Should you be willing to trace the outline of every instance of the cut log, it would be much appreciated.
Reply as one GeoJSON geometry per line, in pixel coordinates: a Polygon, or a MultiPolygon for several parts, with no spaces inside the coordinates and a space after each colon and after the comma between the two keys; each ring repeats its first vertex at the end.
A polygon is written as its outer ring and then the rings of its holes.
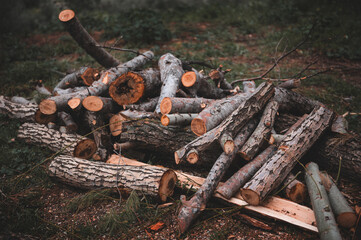
{"type": "Polygon", "coordinates": [[[255,158],[240,169],[230,178],[223,184],[218,187],[216,191],[216,192],[220,194],[227,199],[229,199],[238,192],[239,192],[240,188],[250,179],[275,151],[277,147],[272,145],[267,148],[255,158]]]}
{"type": "Polygon", "coordinates": [[[345,228],[349,228],[354,227],[357,221],[357,217],[355,213],[351,207],[349,205],[347,201],[336,185],[335,183],[327,173],[320,173],[320,177],[322,181],[322,183],[328,195],[328,198],[332,208],[332,210],[335,215],[337,223],[341,226],[345,228]]]}
{"type": "Polygon", "coordinates": [[[48,115],[42,114],[38,108],[35,113],[34,119],[35,117],[35,122],[41,124],[48,124],[50,122],[55,122],[57,118],[56,114],[48,115]]]}
{"type": "MultiPolygon", "coordinates": [[[[229,200],[224,198],[216,192],[213,196],[226,202],[239,206],[243,207],[249,211],[258,213],[263,215],[269,217],[280,220],[313,232],[317,232],[317,228],[311,224],[315,224],[315,219],[313,211],[309,208],[281,198],[275,197],[271,197],[261,206],[252,206],[243,200],[239,193],[229,200]]],[[[195,176],[185,173],[179,171],[175,171],[178,179],[177,186],[181,188],[184,188],[192,190],[197,190],[205,182],[205,178],[195,176]]],[[[114,157],[110,163],[115,164],[122,164],[136,166],[152,166],[145,163],[130,159],[122,157],[121,158],[117,155],[113,155],[114,157]]]]}
{"type": "Polygon", "coordinates": [[[99,70],[93,68],[87,67],[87,68],[81,76],[80,76],[83,81],[83,83],[87,86],[91,86],[93,83],[94,82],[98,80],[100,76],[100,74],[99,70]]]}
{"type": "Polygon", "coordinates": [[[262,148],[263,144],[269,140],[278,108],[278,103],[275,101],[270,101],[266,106],[260,121],[257,126],[255,130],[247,141],[240,150],[239,153],[244,160],[250,161],[258,152],[262,148]]]}
{"type": "Polygon", "coordinates": [[[286,197],[292,201],[301,204],[305,202],[308,196],[307,192],[307,188],[305,184],[295,178],[297,177],[292,174],[291,172],[286,178],[284,182],[285,187],[284,190],[286,197]]]}
{"type": "MultiPolygon", "coordinates": [[[[184,233],[188,228],[193,220],[205,209],[206,205],[223,176],[231,164],[234,159],[236,155],[237,151],[234,151],[233,154],[222,153],[218,158],[211,169],[207,177],[202,185],[195,194],[189,201],[182,201],[182,207],[178,215],[178,222],[181,233],[184,233]]],[[[241,130],[235,138],[234,141],[237,150],[245,143],[249,135],[246,127],[241,130]]],[[[182,197],[185,200],[185,196],[182,197]]]]}
{"type": "Polygon", "coordinates": [[[103,113],[101,114],[107,113],[111,113],[116,112],[120,110],[120,106],[115,103],[112,98],[108,98],[96,96],[87,96],[82,102],[83,107],[88,110],[93,112],[97,112],[101,111],[103,113]]]}
{"type": "Polygon", "coordinates": [[[177,181],[177,177],[173,170],[169,170],[154,166],[131,166],[123,164],[120,165],[108,164],[100,162],[94,162],[64,155],[55,157],[49,166],[49,175],[55,177],[65,183],[79,188],[86,189],[113,188],[122,188],[140,191],[146,194],[158,197],[162,202],[166,201],[168,197],[172,195],[177,181]]]}
{"type": "Polygon", "coordinates": [[[62,133],[56,130],[50,129],[43,125],[34,123],[25,123],[19,127],[17,138],[24,139],[27,143],[36,144],[36,145],[46,147],[55,152],[58,152],[63,154],[72,155],[79,157],[85,158],[89,158],[93,155],[88,153],[96,152],[96,147],[93,140],[85,138],[79,135],[75,134],[70,134],[62,133]],[[81,142],[88,142],[85,144],[81,142]]]}
{"type": "Polygon", "coordinates": [[[200,79],[199,81],[199,75],[196,74],[199,72],[192,71],[188,71],[182,75],[181,81],[183,85],[183,86],[188,88],[194,86],[197,82],[197,78],[199,83],[200,79]]]}
{"type": "Polygon", "coordinates": [[[166,114],[161,117],[161,121],[162,125],[166,126],[171,125],[178,125],[180,126],[185,125],[189,125],[193,119],[198,115],[196,114],[166,114]]]}
{"type": "Polygon", "coordinates": [[[121,63],[117,60],[111,55],[102,48],[98,47],[96,42],[84,28],[79,21],[75,15],[74,11],[67,9],[60,12],[59,17],[59,21],[63,22],[68,32],[79,45],[81,47],[92,57],[101,65],[105,67],[105,68],[109,68],[117,66],[121,63]]]}
{"type": "Polygon", "coordinates": [[[218,88],[213,85],[209,82],[203,77],[200,78],[200,83],[197,91],[197,95],[204,98],[215,99],[220,99],[225,97],[231,94],[232,92],[228,90],[225,90],[221,88],[218,88]]]}
{"type": "Polygon", "coordinates": [[[234,137],[239,131],[248,121],[251,118],[263,108],[267,102],[273,95],[273,85],[268,83],[263,83],[258,87],[256,92],[245,99],[232,114],[227,117],[220,125],[179,149],[175,153],[175,162],[179,164],[181,162],[186,160],[189,152],[190,151],[195,149],[197,152],[201,152],[205,149],[207,149],[215,142],[219,141],[224,133],[234,137]]]}
{"type": "Polygon", "coordinates": [[[180,84],[181,78],[184,72],[182,68],[182,62],[171,54],[167,53],[162,56],[161,57],[159,61],[159,66],[161,78],[161,80],[163,84],[161,88],[161,91],[159,99],[156,107],[155,112],[159,114],[160,112],[160,105],[162,101],[165,97],[175,97],[180,84]]]}
{"type": "Polygon", "coordinates": [[[243,93],[238,93],[237,95],[227,98],[221,100],[215,101],[210,104],[199,113],[197,117],[192,120],[191,127],[193,132],[198,136],[200,136],[217,126],[226,118],[245,100],[248,95],[243,93]]]}
{"type": "Polygon", "coordinates": [[[198,113],[200,112],[210,104],[216,100],[211,99],[199,98],[171,98],[165,97],[162,101],[160,107],[161,112],[164,116],[165,114],[180,113],[198,113]]]}
{"type": "Polygon", "coordinates": [[[43,114],[54,114],[57,110],[60,111],[66,109],[68,105],[68,101],[74,98],[76,98],[79,103],[80,104],[83,99],[90,95],[95,96],[99,96],[106,93],[109,89],[109,85],[118,77],[123,74],[127,72],[135,69],[145,64],[149,60],[153,58],[154,54],[150,51],[148,51],[123,64],[121,64],[106,71],[101,74],[100,79],[96,81],[89,87],[84,90],[77,92],[69,94],[65,94],[58,96],[54,96],[44,100],[39,104],[39,108],[43,114]]]}
{"type": "Polygon", "coordinates": [[[213,80],[216,87],[224,89],[229,90],[233,89],[232,85],[226,81],[225,76],[226,73],[232,70],[228,69],[224,70],[222,70],[223,66],[221,64],[217,69],[213,70],[209,73],[209,77],[213,80]]]}
{"type": "Polygon", "coordinates": [[[58,115],[59,119],[63,122],[66,127],[67,133],[72,133],[77,131],[78,127],[78,126],[74,121],[71,115],[65,112],[59,112],[58,115]]]}
{"type": "Polygon", "coordinates": [[[142,103],[129,105],[127,105],[123,106],[127,109],[141,111],[150,112],[154,112],[155,109],[159,99],[159,97],[154,97],[156,98],[152,98],[142,103]]]}
{"type": "Polygon", "coordinates": [[[328,128],[333,117],[333,112],[323,107],[318,107],[313,110],[303,122],[300,127],[289,133],[281,143],[277,151],[257,172],[250,181],[245,184],[241,191],[243,199],[252,205],[258,205],[267,197],[269,193],[280,185],[291,171],[304,154],[308,151],[324,131],[328,128]]]}
{"type": "Polygon", "coordinates": [[[10,118],[17,119],[23,122],[34,122],[35,118],[35,113],[37,110],[37,104],[32,103],[25,105],[17,103],[7,100],[4,96],[0,96],[0,113],[7,115],[10,118]]]}
{"type": "Polygon", "coordinates": [[[329,240],[334,239],[341,240],[342,238],[338,229],[331,207],[327,194],[325,189],[321,183],[319,172],[318,165],[312,162],[311,162],[306,165],[307,171],[305,175],[305,179],[311,201],[313,209],[315,213],[317,227],[319,231],[319,235],[321,240],[329,240]]]}
{"type": "Polygon", "coordinates": [[[141,98],[152,97],[159,95],[159,91],[162,84],[159,71],[151,68],[138,72],[129,72],[122,75],[118,78],[110,85],[109,90],[109,94],[115,102],[116,101],[119,105],[127,105],[132,104],[138,102],[141,98]]]}

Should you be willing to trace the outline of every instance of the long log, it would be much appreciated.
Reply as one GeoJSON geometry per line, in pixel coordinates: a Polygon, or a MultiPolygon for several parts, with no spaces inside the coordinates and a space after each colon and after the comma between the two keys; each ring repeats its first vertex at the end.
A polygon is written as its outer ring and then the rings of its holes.
{"type": "Polygon", "coordinates": [[[124,74],[119,77],[110,85],[109,90],[109,94],[115,102],[116,102],[120,105],[127,105],[135,103],[139,101],[140,99],[148,97],[153,97],[159,95],[159,91],[162,84],[160,77],[160,73],[158,70],[151,68],[138,72],[129,72],[124,74]]]}
{"type": "Polygon", "coordinates": [[[81,47],[92,57],[100,64],[106,68],[109,68],[117,66],[120,64],[115,58],[102,48],[98,47],[96,42],[85,29],[81,24],[75,15],[74,11],[67,9],[60,12],[59,17],[59,21],[63,22],[68,32],[79,45],[81,47]]]}
{"type": "Polygon", "coordinates": [[[166,126],[171,125],[177,125],[181,126],[182,125],[189,125],[193,119],[198,115],[196,114],[166,114],[161,117],[161,121],[162,125],[166,126]]]}
{"type": "Polygon", "coordinates": [[[320,177],[322,181],[322,183],[328,195],[328,198],[330,202],[332,209],[332,210],[335,215],[337,223],[341,226],[345,228],[349,228],[353,227],[356,223],[357,221],[357,217],[355,213],[351,207],[349,205],[347,201],[338,188],[335,183],[327,173],[320,173],[320,177]]]}
{"type": "Polygon", "coordinates": [[[150,50],[144,53],[125,63],[109,69],[101,74],[100,79],[94,82],[91,86],[84,90],[70,94],[66,94],[58,96],[54,96],[44,100],[39,104],[39,108],[43,114],[47,114],[49,115],[53,114],[58,110],[65,110],[68,106],[68,101],[74,98],[78,99],[78,106],[83,99],[90,95],[95,96],[99,96],[107,92],[111,83],[118,77],[123,74],[127,72],[135,69],[143,65],[148,61],[154,57],[154,55],[150,50]]]}
{"type": "Polygon", "coordinates": [[[37,104],[32,103],[24,105],[23,104],[15,103],[6,99],[4,96],[0,96],[0,113],[5,114],[10,118],[17,119],[23,122],[34,122],[35,118],[35,113],[37,110],[37,104]]]}
{"type": "Polygon", "coordinates": [[[43,125],[34,123],[25,123],[20,126],[18,132],[17,137],[24,140],[28,143],[35,144],[39,146],[44,146],[55,152],[62,152],[60,153],[87,159],[91,158],[97,149],[95,144],[93,140],[86,138],[76,134],[72,134],[62,133],[56,130],[50,129],[43,125]]]}
{"type": "Polygon", "coordinates": [[[319,235],[321,240],[341,240],[342,238],[338,229],[331,207],[326,191],[324,187],[321,182],[318,166],[316,163],[311,162],[306,165],[307,170],[305,175],[305,179],[314,212],[315,212],[317,227],[319,231],[319,235]]]}
{"type": "Polygon", "coordinates": [[[277,151],[257,172],[250,181],[245,184],[241,191],[242,192],[242,196],[246,201],[252,205],[258,205],[267,197],[269,193],[280,185],[305,153],[307,152],[320,136],[329,126],[333,117],[333,112],[323,107],[318,107],[313,110],[303,122],[300,127],[289,133],[281,143],[277,151]]]}
{"type": "Polygon", "coordinates": [[[273,95],[273,85],[268,83],[263,83],[258,87],[256,92],[245,99],[232,114],[227,117],[220,125],[215,128],[192,141],[176,151],[174,155],[175,155],[175,162],[179,164],[180,162],[185,161],[188,157],[190,152],[195,150],[199,153],[208,148],[215,142],[220,140],[224,134],[234,137],[245,124],[257,113],[262,109],[267,102],[273,95]]]}
{"type": "Polygon", "coordinates": [[[257,126],[255,130],[247,141],[240,150],[239,153],[244,160],[250,161],[257,153],[262,147],[264,143],[268,141],[272,130],[278,108],[278,103],[275,101],[270,101],[266,106],[260,121],[257,126]]]}
{"type": "Polygon", "coordinates": [[[181,233],[184,233],[188,228],[193,220],[205,209],[206,205],[223,176],[231,164],[235,157],[239,148],[245,143],[248,137],[247,132],[242,129],[235,138],[234,142],[236,150],[231,154],[222,153],[218,158],[211,169],[207,177],[202,185],[195,194],[189,201],[185,201],[185,195],[180,198],[184,198],[184,201],[182,201],[182,207],[178,215],[178,222],[181,233]]]}
{"type": "Polygon", "coordinates": [[[63,155],[55,157],[49,166],[49,175],[55,177],[65,183],[79,188],[86,189],[113,188],[122,188],[140,191],[148,195],[157,196],[162,202],[166,201],[168,197],[172,195],[177,181],[177,177],[173,170],[168,170],[163,168],[152,166],[132,166],[124,164],[118,165],[90,161],[63,155]]]}
{"type": "Polygon", "coordinates": [[[161,112],[164,116],[165,114],[180,113],[198,113],[200,112],[210,104],[216,100],[211,99],[199,98],[178,98],[174,97],[174,98],[165,97],[162,101],[160,107],[161,112]]]}
{"type": "Polygon", "coordinates": [[[168,52],[167,54],[162,55],[160,59],[159,60],[159,66],[162,84],[160,96],[155,110],[156,113],[160,113],[160,105],[162,101],[165,97],[175,97],[178,89],[180,85],[181,78],[184,72],[182,68],[182,62],[177,58],[168,52]]]}

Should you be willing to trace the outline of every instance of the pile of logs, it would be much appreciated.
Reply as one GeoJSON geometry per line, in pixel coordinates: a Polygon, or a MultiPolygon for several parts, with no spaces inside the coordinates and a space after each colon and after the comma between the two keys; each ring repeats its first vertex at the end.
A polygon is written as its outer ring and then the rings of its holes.
{"type": "Polygon", "coordinates": [[[101,71],[87,66],[64,77],[52,91],[52,95],[37,104],[24,100],[0,98],[0,112],[25,122],[19,129],[18,137],[29,143],[46,146],[58,154],[49,165],[49,174],[67,184],[84,189],[107,188],[116,188],[138,190],[166,201],[176,187],[197,189],[191,200],[181,195],[182,205],[178,214],[180,232],[185,232],[205,207],[212,196],[234,204],[245,206],[249,210],[280,219],[312,231],[319,231],[321,238],[339,239],[337,225],[348,228],[355,225],[356,215],[342,195],[333,181],[326,173],[319,173],[317,164],[310,162],[304,170],[306,185],[293,174],[296,168],[312,160],[322,166],[332,170],[341,168],[341,175],[360,181],[361,151],[359,138],[345,133],[342,117],[338,117],[324,105],[280,86],[276,87],[270,82],[263,82],[257,87],[253,81],[243,81],[243,91],[227,82],[225,76],[229,69],[223,71],[222,66],[209,72],[198,71],[170,53],[163,54],[157,62],[152,51],[143,52],[128,62],[120,63],[96,43],[81,25],[72,10],[66,10],[60,13],[59,17],[75,40],[106,69],[101,71]],[[149,165],[123,157],[128,150],[153,153],[162,159],[162,165],[173,168],[149,165]],[[184,173],[191,165],[193,174],[203,167],[210,167],[209,174],[205,179],[184,173]],[[308,208],[300,205],[307,202],[310,197],[315,214],[308,208]],[[279,193],[282,188],[283,195],[295,203],[271,195],[279,193]],[[143,68],[148,63],[153,64],[153,68],[143,68]],[[303,209],[301,214],[294,209],[303,209]],[[307,213],[307,217],[299,217],[307,213]],[[333,230],[327,231],[331,225],[333,230]]]}

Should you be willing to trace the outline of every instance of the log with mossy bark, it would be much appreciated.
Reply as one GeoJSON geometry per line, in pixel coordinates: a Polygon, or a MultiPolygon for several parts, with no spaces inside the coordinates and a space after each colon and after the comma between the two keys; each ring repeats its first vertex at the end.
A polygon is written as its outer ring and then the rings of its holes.
{"type": "MultiPolygon", "coordinates": [[[[215,128],[192,141],[176,151],[175,154],[175,160],[177,164],[183,161],[190,160],[189,156],[190,152],[199,153],[212,146],[214,142],[218,142],[222,139],[228,139],[222,136],[227,135],[233,137],[238,133],[241,128],[247,124],[251,118],[261,110],[272,96],[274,90],[272,84],[268,83],[263,83],[258,87],[256,92],[248,97],[243,101],[241,103],[236,110],[235,110],[219,125],[215,128]]],[[[191,161],[194,163],[197,161],[191,161]]],[[[198,157],[197,160],[201,158],[198,157]]]]}
{"type": "Polygon", "coordinates": [[[117,60],[110,54],[102,48],[99,47],[97,43],[85,29],[81,24],[75,15],[74,11],[67,9],[60,12],[59,16],[59,20],[64,23],[65,27],[69,33],[73,38],[79,45],[81,47],[92,57],[100,64],[106,68],[109,68],[117,66],[121,63],[117,60]]]}
{"type": "Polygon", "coordinates": [[[154,166],[132,166],[124,164],[117,165],[90,161],[65,155],[60,155],[53,159],[49,166],[49,175],[55,177],[59,180],[69,185],[83,189],[119,188],[141,191],[145,194],[158,197],[162,202],[166,201],[168,197],[172,195],[177,181],[177,177],[173,170],[169,170],[154,166]]]}
{"type": "Polygon", "coordinates": [[[257,172],[250,181],[245,184],[241,191],[244,199],[252,205],[258,205],[276,188],[281,184],[301,158],[312,146],[325,130],[329,127],[334,115],[332,111],[324,107],[318,107],[313,110],[297,129],[288,134],[280,144],[277,151],[257,172]]]}
{"type": "Polygon", "coordinates": [[[91,86],[84,90],[77,92],[69,94],[65,94],[58,96],[54,96],[44,100],[39,104],[39,108],[42,113],[47,115],[53,114],[57,111],[60,111],[68,108],[68,102],[75,98],[77,104],[71,109],[73,109],[80,105],[83,99],[89,96],[99,96],[107,92],[111,83],[118,77],[123,74],[127,72],[135,69],[143,65],[155,56],[150,50],[140,55],[125,63],[109,69],[101,74],[99,80],[95,81],[91,86]]]}
{"type": "Polygon", "coordinates": [[[162,101],[165,97],[175,97],[181,81],[181,78],[184,72],[182,68],[182,62],[177,58],[168,52],[167,54],[162,55],[160,59],[159,60],[159,64],[160,73],[162,84],[161,90],[158,102],[155,111],[157,113],[161,113],[160,109],[160,105],[162,101]]]}
{"type": "Polygon", "coordinates": [[[46,147],[55,152],[58,152],[85,159],[91,158],[97,149],[96,145],[94,141],[76,134],[72,134],[62,133],[59,131],[52,129],[50,129],[44,125],[33,123],[25,123],[21,125],[18,131],[17,137],[24,140],[28,143],[34,144],[40,146],[46,147]]]}
{"type": "Polygon", "coordinates": [[[119,77],[110,85],[109,90],[109,94],[115,102],[116,102],[120,105],[127,105],[137,103],[140,99],[144,99],[148,97],[154,97],[159,95],[160,88],[162,84],[159,70],[151,68],[138,72],[129,72],[124,74],[119,77]]]}
{"type": "Polygon", "coordinates": [[[34,122],[35,120],[35,112],[37,111],[38,105],[34,103],[24,104],[16,103],[11,101],[7,99],[3,96],[0,96],[0,113],[7,115],[10,118],[17,119],[23,122],[34,122]]]}
{"type": "Polygon", "coordinates": [[[341,226],[345,228],[349,228],[353,227],[356,223],[357,219],[357,216],[354,211],[349,205],[347,201],[336,185],[332,178],[326,173],[320,173],[320,177],[322,181],[322,183],[328,195],[328,198],[330,202],[332,209],[332,210],[335,215],[337,223],[341,226]]]}
{"type": "Polygon", "coordinates": [[[312,205],[313,210],[315,214],[316,221],[319,234],[321,240],[341,240],[342,238],[336,223],[326,191],[321,181],[320,176],[318,165],[315,163],[311,162],[306,165],[305,179],[312,205]]]}

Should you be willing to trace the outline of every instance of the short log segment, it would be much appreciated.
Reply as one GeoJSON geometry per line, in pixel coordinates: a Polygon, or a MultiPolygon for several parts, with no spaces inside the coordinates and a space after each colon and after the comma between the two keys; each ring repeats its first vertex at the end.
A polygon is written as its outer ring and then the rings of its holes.
{"type": "Polygon", "coordinates": [[[240,188],[250,179],[269,158],[272,154],[276,151],[277,147],[273,145],[271,145],[262,152],[255,158],[240,169],[230,178],[223,184],[218,187],[216,191],[216,192],[220,194],[227,199],[229,199],[238,192],[239,192],[240,188]]]}
{"type": "Polygon", "coordinates": [[[121,63],[117,60],[111,55],[102,48],[98,47],[96,42],[84,28],[79,21],[75,15],[74,11],[67,9],[60,12],[59,17],[59,21],[63,22],[68,32],[79,45],[81,47],[92,57],[100,64],[106,68],[109,68],[117,66],[121,63]]]}
{"type": "Polygon", "coordinates": [[[167,53],[162,56],[161,57],[159,61],[159,66],[161,78],[161,80],[163,84],[161,88],[160,96],[155,110],[156,113],[161,113],[160,109],[160,105],[162,101],[165,97],[175,97],[181,81],[181,78],[184,72],[182,68],[182,62],[171,54],[167,53]]]}
{"type": "Polygon", "coordinates": [[[70,155],[86,159],[88,159],[94,154],[96,150],[96,146],[93,140],[85,138],[79,135],[75,134],[70,134],[62,133],[56,130],[50,129],[44,125],[33,123],[25,123],[20,126],[17,137],[26,141],[26,142],[40,146],[46,147],[55,152],[60,152],[64,154],[70,155]]]}
{"type": "Polygon", "coordinates": [[[297,177],[292,174],[291,172],[286,178],[284,182],[284,184],[286,187],[284,189],[285,194],[287,198],[294,202],[301,204],[305,202],[308,196],[307,192],[307,188],[305,184],[295,178],[297,177]]]}
{"type": "Polygon", "coordinates": [[[270,136],[273,126],[278,108],[278,103],[275,101],[270,101],[266,106],[260,121],[255,130],[247,141],[240,150],[239,152],[243,159],[250,161],[257,153],[261,148],[265,142],[267,142],[270,136]]]}
{"type": "Polygon", "coordinates": [[[77,92],[69,94],[65,94],[58,96],[54,96],[44,100],[39,104],[39,108],[42,113],[50,115],[53,114],[57,111],[66,109],[68,106],[68,101],[75,98],[80,105],[82,100],[88,96],[99,96],[107,92],[111,83],[118,77],[123,74],[127,72],[135,69],[145,64],[146,62],[154,57],[154,54],[150,51],[148,51],[123,64],[121,64],[106,71],[101,74],[100,79],[96,81],[89,87],[84,90],[77,92]]]}
{"type": "Polygon", "coordinates": [[[168,197],[172,195],[177,181],[177,177],[174,171],[154,166],[132,166],[124,164],[118,165],[110,164],[99,162],[94,162],[64,155],[55,157],[49,166],[49,175],[55,177],[65,183],[82,189],[121,188],[140,191],[148,195],[157,196],[162,202],[166,201],[168,197]]]}
{"type": "Polygon", "coordinates": [[[163,115],[167,114],[178,113],[198,113],[200,112],[216,100],[211,99],[199,98],[178,98],[174,97],[174,98],[165,97],[162,101],[160,105],[160,110],[163,115]]]}
{"type": "Polygon", "coordinates": [[[300,127],[289,133],[281,143],[277,151],[257,172],[250,181],[245,184],[241,191],[243,199],[252,205],[258,205],[267,197],[269,193],[280,185],[291,171],[304,154],[308,151],[324,131],[328,128],[333,117],[333,112],[323,107],[318,107],[313,110],[303,122],[300,127]]]}
{"type": "Polygon", "coordinates": [[[159,94],[159,90],[162,84],[159,71],[151,68],[140,72],[129,72],[122,75],[118,78],[110,85],[109,90],[109,94],[115,102],[116,101],[119,105],[127,105],[132,104],[138,102],[142,98],[149,97],[153,97],[159,94]]]}
{"type": "Polygon", "coordinates": [[[6,99],[4,96],[0,96],[0,113],[5,114],[10,118],[17,119],[23,122],[34,122],[35,118],[35,113],[37,110],[37,104],[32,103],[24,105],[23,104],[15,103],[6,99]]]}
{"type": "Polygon", "coordinates": [[[114,102],[112,98],[108,98],[96,96],[87,96],[82,102],[83,107],[88,110],[93,112],[97,112],[101,111],[103,114],[106,113],[113,113],[118,111],[122,108],[114,102]]]}
{"type": "Polygon", "coordinates": [[[124,107],[127,109],[141,111],[150,112],[154,112],[157,104],[158,102],[159,97],[154,97],[156,98],[152,98],[144,102],[137,104],[125,105],[124,107]]]}
{"type": "MultiPolygon", "coordinates": [[[[205,209],[206,205],[220,181],[223,176],[229,167],[231,163],[235,157],[237,151],[234,151],[233,154],[222,153],[218,158],[211,169],[207,177],[201,187],[197,191],[193,197],[188,201],[182,201],[182,207],[178,215],[178,222],[181,233],[184,233],[188,228],[193,220],[205,209]]],[[[241,130],[239,134],[235,137],[234,142],[237,149],[239,149],[246,141],[248,137],[247,134],[247,130],[241,130]]],[[[182,196],[181,199],[186,197],[182,196]]]]}
{"type": "Polygon", "coordinates": [[[76,132],[78,128],[78,126],[73,119],[71,115],[65,112],[59,112],[58,115],[59,119],[63,122],[66,127],[67,132],[70,133],[76,132]]]}
{"type": "Polygon", "coordinates": [[[337,223],[341,226],[345,228],[349,228],[353,227],[356,223],[357,221],[357,217],[355,213],[351,207],[349,205],[347,201],[336,185],[335,183],[327,173],[320,173],[320,177],[322,181],[322,183],[328,195],[328,198],[331,204],[332,210],[335,215],[337,223]]]}
{"type": "MultiPolygon", "coordinates": [[[[236,110],[233,111],[221,124],[215,128],[192,141],[187,144],[175,152],[175,161],[178,165],[181,162],[186,160],[190,151],[201,152],[208,148],[215,142],[221,139],[222,135],[227,134],[233,137],[238,133],[241,128],[243,128],[252,117],[261,110],[272,96],[274,91],[272,84],[268,83],[263,83],[258,87],[256,92],[248,97],[243,101],[241,103],[236,110]]],[[[255,129],[253,127],[252,131],[255,129]]]]}
{"type": "Polygon", "coordinates": [[[326,191],[324,187],[321,182],[318,164],[311,162],[306,165],[307,171],[305,175],[305,179],[311,201],[312,205],[314,211],[318,230],[319,230],[319,235],[321,240],[341,240],[342,238],[338,229],[331,207],[326,191]]]}
{"type": "Polygon", "coordinates": [[[48,115],[42,114],[38,108],[35,113],[35,122],[41,124],[47,124],[51,122],[56,122],[57,118],[57,115],[56,114],[48,115]]]}
{"type": "Polygon", "coordinates": [[[161,121],[162,125],[166,126],[171,125],[177,125],[179,126],[186,125],[190,124],[193,119],[198,115],[196,114],[188,114],[184,113],[186,114],[170,114],[164,115],[161,117],[161,121]]]}

